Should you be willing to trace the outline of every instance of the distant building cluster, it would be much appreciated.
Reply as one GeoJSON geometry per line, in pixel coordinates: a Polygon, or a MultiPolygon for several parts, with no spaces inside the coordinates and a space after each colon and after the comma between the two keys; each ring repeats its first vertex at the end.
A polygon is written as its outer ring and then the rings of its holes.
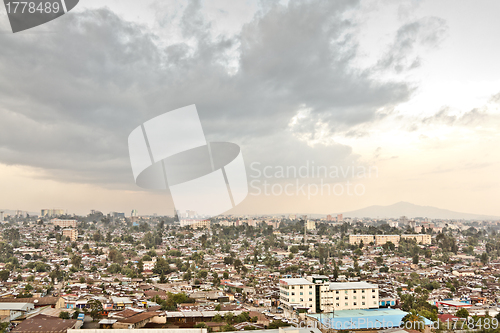
{"type": "Polygon", "coordinates": [[[41,217],[50,217],[64,215],[64,210],[60,209],[41,209],[41,217]]]}
{"type": "Polygon", "coordinates": [[[391,241],[394,245],[398,246],[401,239],[414,239],[417,243],[421,243],[426,245],[431,244],[431,235],[427,234],[405,234],[403,235],[349,235],[349,243],[352,245],[359,244],[363,241],[363,244],[367,245],[373,242],[374,245],[383,245],[391,241]]]}
{"type": "Polygon", "coordinates": [[[210,228],[210,220],[191,220],[184,219],[180,220],[180,226],[183,227],[189,226],[194,229],[209,228],[210,228]]]}

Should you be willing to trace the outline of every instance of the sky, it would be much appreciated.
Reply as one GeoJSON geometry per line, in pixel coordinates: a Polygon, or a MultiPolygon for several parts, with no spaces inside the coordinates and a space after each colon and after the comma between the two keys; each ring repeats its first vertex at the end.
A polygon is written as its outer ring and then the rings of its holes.
{"type": "Polygon", "coordinates": [[[496,1],[432,1],[400,0],[337,1],[301,0],[277,1],[176,1],[82,0],[72,12],[41,26],[12,35],[4,7],[0,7],[0,208],[36,212],[44,208],[58,208],[74,214],[87,214],[91,209],[129,213],[134,208],[141,214],[173,214],[174,205],[169,192],[143,189],[134,184],[126,140],[133,129],[157,115],[195,103],[207,140],[238,143],[246,165],[249,188],[248,198],[227,214],[279,214],[284,213],[335,214],[374,205],[388,205],[401,201],[464,212],[500,216],[499,196],[500,136],[500,73],[498,36],[500,3],[496,1]],[[310,174],[295,175],[301,168],[310,174]],[[319,169],[329,173],[311,174],[319,169]]]}

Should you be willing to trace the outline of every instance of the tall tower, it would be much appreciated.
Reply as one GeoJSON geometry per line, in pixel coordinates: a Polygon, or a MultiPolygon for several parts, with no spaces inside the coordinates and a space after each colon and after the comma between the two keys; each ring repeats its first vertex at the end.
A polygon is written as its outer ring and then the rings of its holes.
{"type": "Polygon", "coordinates": [[[304,221],[304,245],[308,244],[307,243],[307,221],[304,221]]]}
{"type": "Polygon", "coordinates": [[[0,223],[4,223],[4,211],[0,211],[0,223]]]}

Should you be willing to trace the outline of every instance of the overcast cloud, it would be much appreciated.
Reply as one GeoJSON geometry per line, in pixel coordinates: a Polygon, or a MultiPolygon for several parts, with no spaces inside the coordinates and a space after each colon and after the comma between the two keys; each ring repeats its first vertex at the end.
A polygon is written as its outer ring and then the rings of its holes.
{"type": "Polygon", "coordinates": [[[190,104],[196,104],[208,138],[212,140],[225,140],[241,144],[248,164],[252,160],[273,164],[303,164],[305,156],[332,164],[341,164],[353,158],[350,148],[337,144],[313,149],[297,139],[288,128],[289,121],[302,109],[309,109],[292,131],[313,136],[318,123],[327,124],[326,129],[333,132],[371,121],[379,116],[377,109],[391,107],[410,98],[411,86],[404,82],[381,82],[374,78],[376,69],[356,69],[351,64],[357,49],[355,29],[357,22],[349,19],[344,13],[357,7],[354,1],[291,1],[288,6],[274,5],[244,26],[240,34],[231,37],[211,38],[210,23],[203,19],[199,1],[191,1],[182,15],[181,34],[192,43],[176,43],[163,48],[154,33],[135,23],[125,21],[106,8],[85,11],[66,16],[38,29],[44,33],[0,34],[0,96],[1,100],[0,147],[0,162],[44,168],[48,177],[71,181],[130,184],[131,176],[126,145],[128,133],[139,124],[161,113],[190,104]],[[228,73],[224,53],[236,43],[240,46],[237,73],[228,73]]]}

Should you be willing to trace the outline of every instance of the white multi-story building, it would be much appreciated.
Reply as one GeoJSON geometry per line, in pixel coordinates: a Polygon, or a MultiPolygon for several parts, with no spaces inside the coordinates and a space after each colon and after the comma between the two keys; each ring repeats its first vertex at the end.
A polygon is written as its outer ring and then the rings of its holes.
{"type": "Polygon", "coordinates": [[[316,303],[315,284],[312,282],[304,278],[287,278],[285,279],[280,279],[280,302],[286,316],[290,317],[292,313],[297,311],[301,312],[316,313],[316,303]]]}
{"type": "Polygon", "coordinates": [[[329,282],[328,276],[318,275],[313,275],[306,278],[292,278],[280,280],[280,297],[281,307],[283,308],[285,317],[295,317],[297,312],[320,313],[318,312],[329,313],[339,310],[349,310],[379,308],[379,292],[378,285],[365,282],[329,282]]]}
{"type": "Polygon", "coordinates": [[[365,282],[325,282],[319,286],[319,301],[321,312],[332,312],[336,310],[349,310],[360,309],[379,308],[379,294],[378,285],[372,284],[365,282]]]}

